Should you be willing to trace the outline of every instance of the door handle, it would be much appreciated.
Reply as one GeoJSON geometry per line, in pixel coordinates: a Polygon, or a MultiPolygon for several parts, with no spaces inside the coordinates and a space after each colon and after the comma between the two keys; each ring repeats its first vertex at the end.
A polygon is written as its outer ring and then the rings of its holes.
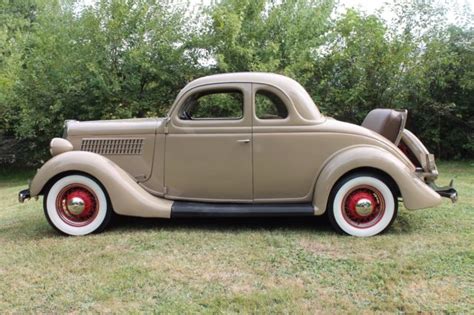
{"type": "Polygon", "coordinates": [[[241,140],[237,140],[237,142],[242,143],[249,143],[250,141],[250,139],[239,139],[241,140]]]}

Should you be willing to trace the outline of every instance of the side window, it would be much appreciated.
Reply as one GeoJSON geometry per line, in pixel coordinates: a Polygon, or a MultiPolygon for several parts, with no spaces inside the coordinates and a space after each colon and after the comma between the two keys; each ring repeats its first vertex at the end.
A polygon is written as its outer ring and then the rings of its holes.
{"type": "Polygon", "coordinates": [[[256,116],[260,119],[285,119],[288,115],[288,111],[285,104],[283,102],[278,96],[271,92],[263,90],[257,90],[255,97],[255,104],[256,116]]]}
{"type": "Polygon", "coordinates": [[[194,94],[187,99],[181,108],[179,115],[180,119],[187,120],[221,119],[239,119],[243,117],[243,93],[239,90],[216,90],[214,91],[207,91],[194,94]]]}

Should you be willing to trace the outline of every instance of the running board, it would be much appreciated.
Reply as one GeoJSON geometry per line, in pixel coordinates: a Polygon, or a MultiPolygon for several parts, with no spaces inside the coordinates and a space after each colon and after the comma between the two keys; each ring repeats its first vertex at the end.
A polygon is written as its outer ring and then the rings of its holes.
{"type": "Polygon", "coordinates": [[[311,203],[269,204],[257,204],[217,203],[209,203],[193,202],[175,201],[172,206],[171,211],[171,218],[191,218],[195,217],[206,218],[211,218],[252,217],[289,217],[310,216],[314,216],[314,209],[311,203]]]}

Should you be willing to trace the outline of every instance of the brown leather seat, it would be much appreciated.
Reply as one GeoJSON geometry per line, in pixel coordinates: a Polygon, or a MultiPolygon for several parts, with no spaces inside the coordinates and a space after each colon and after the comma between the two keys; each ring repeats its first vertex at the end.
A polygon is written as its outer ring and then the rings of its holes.
{"type": "Polygon", "coordinates": [[[407,111],[398,111],[390,109],[379,109],[381,108],[370,111],[364,120],[361,125],[362,126],[376,132],[385,137],[397,145],[400,140],[401,131],[404,129],[407,115],[407,111]]]}

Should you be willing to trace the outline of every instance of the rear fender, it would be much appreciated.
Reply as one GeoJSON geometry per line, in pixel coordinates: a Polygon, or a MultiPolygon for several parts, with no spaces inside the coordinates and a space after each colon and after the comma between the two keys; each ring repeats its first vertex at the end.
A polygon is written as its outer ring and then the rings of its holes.
{"type": "Polygon", "coordinates": [[[110,160],[96,153],[80,151],[70,151],[58,155],[49,160],[40,168],[30,184],[30,193],[32,197],[45,193],[44,190],[49,182],[65,173],[78,172],[89,174],[98,180],[105,188],[110,198],[114,210],[117,214],[144,217],[158,217],[169,218],[170,216],[172,201],[156,197],[147,192],[127,173],[110,160]]]}
{"type": "Polygon", "coordinates": [[[323,214],[326,210],[330,193],[336,182],[346,174],[354,170],[361,168],[369,168],[376,169],[390,176],[398,187],[404,204],[407,209],[418,209],[436,206],[441,203],[441,196],[432,189],[419,178],[415,173],[415,167],[409,167],[395,156],[389,152],[381,148],[374,146],[355,146],[347,149],[334,155],[324,166],[317,179],[313,199],[313,204],[316,216],[323,214]]]}

